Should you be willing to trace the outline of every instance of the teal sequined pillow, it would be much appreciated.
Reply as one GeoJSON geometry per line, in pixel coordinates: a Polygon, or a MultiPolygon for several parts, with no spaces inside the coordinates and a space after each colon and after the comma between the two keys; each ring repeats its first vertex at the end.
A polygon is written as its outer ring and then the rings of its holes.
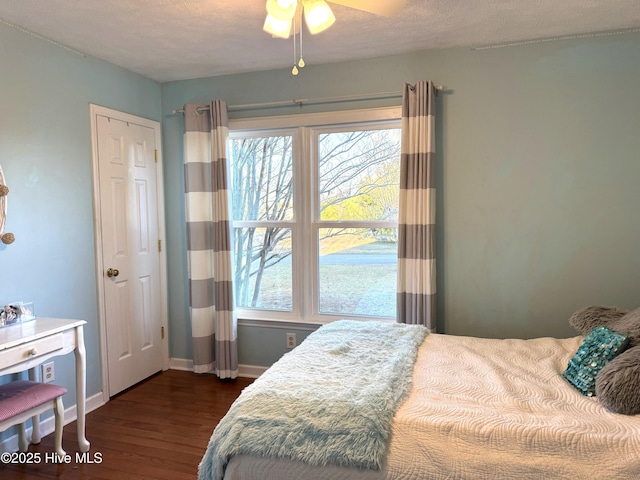
{"type": "Polygon", "coordinates": [[[595,395],[595,389],[596,377],[599,371],[611,360],[625,349],[629,342],[629,337],[614,331],[605,326],[600,326],[593,329],[586,337],[573,358],[569,361],[568,366],[563,375],[568,381],[584,395],[589,396],[595,395]]]}

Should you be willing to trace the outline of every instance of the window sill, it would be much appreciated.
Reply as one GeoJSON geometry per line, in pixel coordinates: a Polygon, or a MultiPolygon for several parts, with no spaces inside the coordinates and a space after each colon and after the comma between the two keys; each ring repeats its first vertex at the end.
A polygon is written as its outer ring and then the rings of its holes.
{"type": "Polygon", "coordinates": [[[297,321],[291,320],[258,319],[254,319],[238,318],[238,326],[245,327],[262,328],[292,329],[313,331],[322,326],[322,323],[297,321]]]}
{"type": "Polygon", "coordinates": [[[298,320],[290,319],[258,318],[260,317],[247,318],[247,316],[239,316],[238,321],[238,325],[244,327],[267,328],[295,329],[300,330],[307,330],[311,331],[315,330],[321,326],[338,320],[349,319],[359,321],[380,321],[390,323],[395,323],[396,319],[380,318],[371,318],[340,316],[326,320],[298,320]]]}

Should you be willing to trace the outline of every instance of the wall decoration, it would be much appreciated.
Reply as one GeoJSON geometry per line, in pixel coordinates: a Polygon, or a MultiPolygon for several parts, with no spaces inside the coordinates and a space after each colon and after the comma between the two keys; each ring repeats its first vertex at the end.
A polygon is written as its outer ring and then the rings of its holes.
{"type": "Polygon", "coordinates": [[[14,242],[15,238],[14,234],[9,232],[5,233],[4,231],[7,213],[7,197],[9,193],[9,188],[7,187],[5,179],[1,166],[0,167],[0,240],[5,244],[10,244],[14,242]]]}

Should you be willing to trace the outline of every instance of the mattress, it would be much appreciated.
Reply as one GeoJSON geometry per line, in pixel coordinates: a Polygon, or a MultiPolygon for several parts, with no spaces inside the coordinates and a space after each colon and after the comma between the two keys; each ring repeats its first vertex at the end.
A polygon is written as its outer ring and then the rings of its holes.
{"type": "Polygon", "coordinates": [[[498,478],[539,479],[568,479],[587,478],[632,480],[640,478],[640,416],[625,416],[609,412],[595,398],[583,396],[560,375],[582,341],[582,337],[563,339],[543,338],[527,340],[509,339],[503,340],[430,334],[419,348],[413,372],[413,386],[409,397],[396,412],[385,462],[381,470],[362,470],[331,465],[316,467],[297,461],[238,455],[229,460],[224,480],[317,480],[329,478],[335,480],[494,479],[498,478]]]}

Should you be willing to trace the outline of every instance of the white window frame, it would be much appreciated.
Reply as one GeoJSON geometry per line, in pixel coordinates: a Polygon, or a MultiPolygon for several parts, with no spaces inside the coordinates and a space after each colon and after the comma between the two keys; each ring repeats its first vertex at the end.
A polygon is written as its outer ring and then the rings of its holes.
{"type": "MultiPolygon", "coordinates": [[[[340,319],[349,318],[360,320],[370,319],[396,321],[391,318],[354,316],[318,313],[318,241],[316,233],[319,227],[323,228],[332,225],[350,226],[353,222],[319,222],[317,195],[317,143],[318,135],[329,132],[335,132],[336,128],[348,130],[377,126],[400,129],[401,107],[382,108],[243,119],[232,119],[229,123],[229,138],[238,138],[262,135],[274,135],[287,134],[293,136],[294,173],[294,217],[291,222],[278,222],[278,224],[292,229],[292,269],[293,307],[291,311],[276,311],[247,308],[237,308],[239,319],[249,320],[323,324],[340,319]],[[296,288],[296,285],[304,285],[302,276],[308,284],[306,288],[296,288]],[[302,193],[311,192],[307,196],[302,193]]],[[[266,222],[244,222],[233,222],[233,227],[263,226],[266,222]]],[[[359,222],[357,227],[377,226],[376,222],[359,222]]]]}

